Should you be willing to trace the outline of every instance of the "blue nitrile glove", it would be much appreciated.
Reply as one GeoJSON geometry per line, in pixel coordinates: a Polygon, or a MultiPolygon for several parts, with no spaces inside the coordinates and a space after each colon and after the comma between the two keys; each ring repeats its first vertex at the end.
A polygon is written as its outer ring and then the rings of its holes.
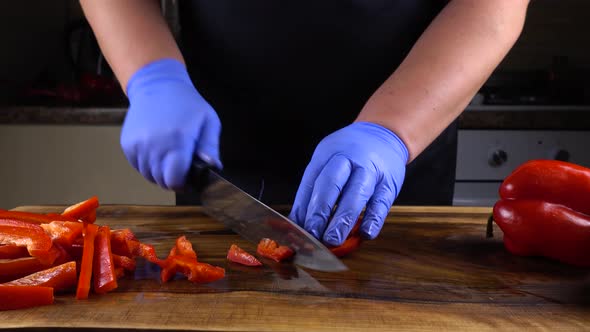
{"type": "Polygon", "coordinates": [[[221,168],[219,157],[219,140],[221,125],[218,116],[211,106],[197,91],[193,85],[185,67],[181,62],[173,59],[161,59],[153,62],[139,69],[131,78],[127,86],[127,92],[130,104],[123,126],[120,141],[124,153],[130,164],[147,179],[166,189],[177,190],[183,188],[194,152],[211,165],[221,168]]]}
{"type": "Polygon", "coordinates": [[[319,143],[306,169],[301,183],[297,192],[290,218],[323,242],[333,246],[341,245],[352,229],[364,207],[366,206],[365,214],[360,227],[361,235],[368,239],[374,239],[380,231],[388,212],[399,192],[404,181],[406,164],[408,159],[408,151],[402,140],[391,131],[377,124],[365,122],[356,122],[329,135],[319,143]],[[337,207],[332,216],[332,211],[337,202],[337,207]]]}

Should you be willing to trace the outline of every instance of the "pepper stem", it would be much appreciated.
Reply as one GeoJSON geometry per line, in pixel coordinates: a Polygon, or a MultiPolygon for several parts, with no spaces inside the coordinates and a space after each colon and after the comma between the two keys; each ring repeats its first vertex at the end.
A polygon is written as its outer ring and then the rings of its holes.
{"type": "Polygon", "coordinates": [[[493,237],[493,223],[494,219],[493,218],[493,214],[490,214],[490,215],[487,222],[486,233],[486,238],[490,238],[493,237]]]}

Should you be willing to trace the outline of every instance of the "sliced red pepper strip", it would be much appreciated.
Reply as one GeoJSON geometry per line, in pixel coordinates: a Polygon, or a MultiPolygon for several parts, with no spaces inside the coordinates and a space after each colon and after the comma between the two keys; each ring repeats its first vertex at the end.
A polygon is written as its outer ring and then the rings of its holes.
{"type": "Polygon", "coordinates": [[[87,299],[89,294],[91,277],[92,277],[93,258],[94,254],[94,243],[96,235],[98,230],[98,226],[93,224],[85,224],[83,234],[84,232],[84,244],[80,269],[76,294],[76,299],[87,299]]]}
{"type": "Polygon", "coordinates": [[[0,310],[8,310],[21,309],[44,305],[48,305],[54,303],[53,288],[49,287],[35,286],[8,286],[0,285],[0,304],[0,310]]]}
{"type": "Polygon", "coordinates": [[[58,220],[61,221],[77,221],[76,219],[63,216],[56,214],[43,214],[30,212],[18,211],[4,210],[0,209],[0,219],[6,219],[17,220],[37,224],[49,223],[49,222],[58,220]]]}
{"type": "Polygon", "coordinates": [[[262,238],[257,247],[257,253],[264,257],[269,258],[277,262],[280,262],[284,260],[289,258],[294,255],[294,251],[286,246],[279,246],[276,241],[266,238],[262,238]]]}
{"type": "Polygon", "coordinates": [[[229,250],[227,255],[227,259],[233,262],[249,266],[260,266],[263,264],[252,255],[247,252],[239,247],[235,244],[232,244],[229,250]]]}
{"type": "Polygon", "coordinates": [[[38,258],[32,257],[28,257],[24,258],[5,260],[0,260],[0,282],[5,282],[17,279],[27,275],[33,273],[46,269],[49,265],[42,264],[38,258]]]}
{"type": "Polygon", "coordinates": [[[0,219],[0,244],[23,246],[27,248],[27,250],[31,256],[39,258],[42,263],[47,264],[52,264],[55,257],[48,251],[52,248],[52,243],[51,239],[39,225],[17,220],[5,219],[0,219]]]}
{"type": "Polygon", "coordinates": [[[362,242],[362,239],[359,233],[360,226],[362,218],[359,218],[347,238],[342,245],[335,247],[328,247],[334,255],[338,257],[342,257],[349,254],[359,248],[362,242]]]}
{"type": "Polygon", "coordinates": [[[93,261],[93,288],[94,292],[100,294],[105,293],[117,288],[117,281],[111,248],[110,239],[110,228],[107,226],[100,226],[95,239],[94,248],[95,249],[93,261]]]}
{"type": "Polygon", "coordinates": [[[177,273],[181,273],[187,277],[189,281],[197,283],[206,283],[215,281],[224,277],[226,272],[223,268],[214,266],[206,263],[199,262],[186,256],[169,256],[162,266],[161,276],[162,282],[166,282],[172,278],[177,273]]]}
{"type": "Polygon", "coordinates": [[[99,202],[98,197],[94,196],[86,200],[78,203],[77,203],[66,208],[62,213],[63,216],[84,220],[85,222],[92,223],[95,221],[95,214],[96,210],[99,206],[99,202]],[[90,220],[93,218],[94,215],[94,220],[90,220]]]}
{"type": "Polygon", "coordinates": [[[53,222],[42,224],[40,225],[53,241],[67,247],[67,246],[71,246],[75,239],[82,235],[83,229],[83,223],[78,222],[51,221],[53,222]]]}
{"type": "Polygon", "coordinates": [[[128,271],[134,271],[136,268],[136,261],[132,258],[125,256],[124,256],[113,254],[113,260],[115,267],[115,269],[119,267],[120,267],[128,271]]]}
{"type": "Polygon", "coordinates": [[[0,259],[11,259],[27,257],[29,256],[29,254],[26,247],[24,247],[13,245],[0,245],[0,259]]]}
{"type": "Polygon", "coordinates": [[[362,241],[360,236],[358,235],[354,235],[347,238],[341,246],[329,248],[332,253],[336,256],[338,257],[342,257],[354,251],[359,247],[360,247],[362,241]]]}
{"type": "Polygon", "coordinates": [[[3,285],[22,286],[39,286],[50,287],[57,291],[64,291],[72,289],[76,286],[77,280],[76,263],[72,261],[54,267],[43,270],[9,282],[3,284],[3,285]]]}

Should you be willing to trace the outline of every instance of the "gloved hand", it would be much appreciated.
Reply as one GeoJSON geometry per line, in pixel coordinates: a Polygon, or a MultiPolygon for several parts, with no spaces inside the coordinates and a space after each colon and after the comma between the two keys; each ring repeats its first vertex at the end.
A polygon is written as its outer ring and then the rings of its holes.
{"type": "Polygon", "coordinates": [[[360,227],[361,236],[373,240],[381,230],[386,216],[400,190],[403,183],[408,155],[408,151],[402,140],[391,131],[377,124],[366,122],[356,122],[329,135],[319,143],[305,171],[289,217],[299,225],[323,242],[334,246],[341,245],[351,231],[364,207],[366,206],[365,214],[360,227]],[[332,216],[332,211],[337,203],[337,207],[332,216]]]}
{"type": "Polygon", "coordinates": [[[124,153],[130,164],[147,179],[166,189],[177,190],[183,188],[192,158],[195,153],[208,163],[219,168],[222,167],[219,157],[219,139],[221,128],[220,121],[216,113],[206,100],[199,94],[193,85],[184,65],[179,61],[172,59],[161,59],[153,62],[139,69],[131,78],[127,86],[127,93],[130,104],[122,129],[120,141],[124,153]]]}

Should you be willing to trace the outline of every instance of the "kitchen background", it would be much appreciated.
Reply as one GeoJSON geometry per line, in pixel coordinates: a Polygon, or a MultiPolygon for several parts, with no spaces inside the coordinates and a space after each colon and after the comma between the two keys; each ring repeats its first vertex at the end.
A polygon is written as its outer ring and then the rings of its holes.
{"type": "MultiPolygon", "coordinates": [[[[0,209],[23,205],[54,204],[68,204],[96,194],[104,204],[174,204],[174,195],[147,182],[128,165],[119,147],[119,134],[127,103],[95,43],[77,2],[72,0],[25,0],[0,2],[0,11],[4,14],[0,26],[2,49],[0,56],[0,154],[5,158],[0,165],[0,209]]],[[[497,198],[497,188],[504,177],[520,163],[532,158],[548,158],[566,160],[590,167],[590,68],[590,0],[532,0],[522,37],[458,120],[460,127],[454,204],[491,206],[497,198]]],[[[169,5],[175,1],[163,1],[163,6],[174,30],[178,29],[169,5]]]]}

